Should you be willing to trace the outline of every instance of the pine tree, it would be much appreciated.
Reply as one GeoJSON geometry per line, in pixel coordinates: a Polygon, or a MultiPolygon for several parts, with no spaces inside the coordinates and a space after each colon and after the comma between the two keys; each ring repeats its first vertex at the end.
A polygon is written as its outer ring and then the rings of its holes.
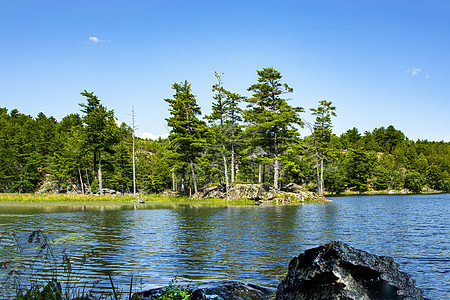
{"type": "Polygon", "coordinates": [[[195,164],[196,158],[200,156],[205,143],[204,137],[206,129],[206,125],[204,121],[200,120],[197,116],[201,115],[201,110],[196,101],[195,97],[191,91],[191,86],[187,80],[179,84],[175,82],[172,87],[175,91],[172,99],[164,99],[169,105],[169,110],[171,117],[167,118],[168,125],[171,129],[169,137],[170,142],[170,146],[176,157],[174,158],[181,164],[182,186],[187,193],[186,187],[185,172],[186,164],[189,164],[191,171],[192,179],[194,187],[194,192],[198,193],[195,169],[195,164]]]}
{"type": "Polygon", "coordinates": [[[243,98],[242,96],[227,91],[223,86],[223,73],[219,73],[215,72],[215,76],[217,79],[217,83],[213,85],[212,90],[215,94],[213,98],[217,101],[212,104],[212,113],[205,118],[212,124],[218,126],[222,160],[224,168],[224,174],[226,189],[226,195],[228,200],[230,196],[228,191],[230,190],[229,183],[228,166],[227,159],[228,145],[230,145],[231,159],[231,181],[234,182],[235,155],[236,141],[240,126],[239,122],[242,120],[241,116],[241,110],[238,105],[243,98]]]}
{"type": "Polygon", "coordinates": [[[250,123],[249,130],[263,134],[265,140],[271,140],[272,148],[267,150],[272,154],[274,180],[273,184],[274,190],[279,190],[278,180],[280,172],[279,157],[285,145],[285,142],[297,134],[297,129],[294,125],[303,126],[299,113],[305,111],[300,107],[291,107],[282,96],[293,91],[286,83],[280,83],[282,77],[280,72],[270,67],[257,72],[258,76],[258,83],[251,85],[248,90],[253,92],[253,97],[247,100],[250,109],[246,113],[246,120],[250,123]]]}
{"type": "Polygon", "coordinates": [[[324,172],[324,159],[326,158],[326,154],[328,150],[328,145],[331,139],[332,133],[332,129],[331,116],[336,116],[335,109],[336,111],[336,107],[332,105],[332,101],[321,100],[319,104],[318,108],[311,108],[312,114],[316,116],[316,118],[313,129],[314,146],[316,153],[316,164],[318,187],[318,193],[321,197],[323,195],[324,187],[323,170],[324,172]]]}
{"type": "Polygon", "coordinates": [[[94,156],[94,172],[97,171],[97,177],[99,184],[99,191],[101,195],[103,192],[102,165],[102,153],[105,152],[113,153],[113,145],[118,142],[117,130],[117,126],[115,122],[114,114],[114,110],[107,110],[100,102],[96,95],[92,92],[90,93],[85,90],[80,94],[87,98],[87,104],[79,104],[82,108],[81,111],[86,114],[83,117],[83,121],[85,125],[85,144],[92,152],[94,156]]]}

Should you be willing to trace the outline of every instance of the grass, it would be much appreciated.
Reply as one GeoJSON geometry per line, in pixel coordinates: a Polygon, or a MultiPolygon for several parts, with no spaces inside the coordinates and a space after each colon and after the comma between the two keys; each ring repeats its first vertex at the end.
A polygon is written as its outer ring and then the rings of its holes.
{"type": "MultiPolygon", "coordinates": [[[[136,205],[138,199],[145,200],[145,204],[139,203],[139,205],[166,204],[170,204],[218,206],[239,206],[258,205],[262,203],[257,200],[251,200],[243,198],[226,200],[221,198],[214,198],[200,199],[195,197],[191,198],[184,196],[178,196],[159,194],[152,194],[135,196],[131,195],[105,195],[101,196],[95,195],[67,194],[58,194],[4,193],[0,193],[0,205],[18,204],[25,205],[29,205],[33,204],[40,205],[92,205],[136,205]]],[[[293,196],[292,199],[286,199],[276,198],[273,200],[263,202],[263,204],[275,205],[284,204],[305,204],[310,203],[327,202],[321,200],[305,199],[301,201],[293,196]]]]}
{"type": "MultiPolygon", "coordinates": [[[[39,203],[43,204],[48,203],[56,203],[61,204],[65,203],[70,204],[77,203],[90,204],[103,203],[101,204],[132,203],[136,203],[137,199],[137,196],[129,195],[105,195],[101,196],[73,194],[34,194],[4,193],[0,193],[0,202],[11,203],[21,203],[25,204],[30,203],[39,203]]],[[[197,205],[254,205],[256,201],[245,199],[237,199],[229,200],[216,198],[204,199],[199,199],[180,196],[171,196],[155,194],[148,195],[140,195],[140,198],[145,200],[145,203],[151,204],[154,203],[171,203],[197,205]]]]}
{"type": "Polygon", "coordinates": [[[52,243],[42,231],[36,230],[30,233],[26,241],[22,241],[12,232],[0,232],[0,277],[0,299],[31,300],[61,300],[84,299],[113,300],[131,300],[133,293],[133,276],[129,286],[129,291],[124,292],[116,288],[109,271],[108,276],[110,284],[108,290],[96,293],[95,298],[89,298],[98,282],[81,282],[80,272],[89,258],[86,254],[76,260],[64,251],[60,253],[54,253],[52,243]],[[16,259],[27,253],[26,260],[16,259]]]}
{"type": "Polygon", "coordinates": [[[28,193],[24,194],[14,193],[0,193],[0,201],[7,202],[71,202],[96,202],[100,201],[104,202],[131,201],[136,198],[132,196],[127,195],[115,196],[111,195],[97,196],[91,195],[69,194],[34,194],[28,193]]]}
{"type": "MultiPolygon", "coordinates": [[[[54,253],[51,240],[40,230],[35,230],[22,242],[14,232],[0,232],[0,281],[0,299],[29,300],[70,300],[77,299],[120,300],[140,299],[139,293],[135,294],[132,275],[127,291],[119,290],[114,282],[110,271],[106,272],[110,285],[101,291],[94,292],[99,281],[91,282],[81,282],[81,277],[77,276],[89,258],[85,255],[79,260],[75,260],[64,250],[60,253],[54,253]],[[30,252],[34,253],[24,261],[13,259],[30,252]]],[[[154,296],[153,300],[191,300],[192,292],[176,283],[176,276],[170,284],[163,289],[160,295],[154,296]]]]}

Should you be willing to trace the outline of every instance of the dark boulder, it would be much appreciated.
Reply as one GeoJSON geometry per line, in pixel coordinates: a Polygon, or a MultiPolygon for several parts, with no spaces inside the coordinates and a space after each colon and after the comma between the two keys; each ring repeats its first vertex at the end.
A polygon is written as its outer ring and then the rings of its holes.
{"type": "Polygon", "coordinates": [[[323,299],[423,299],[423,291],[415,287],[415,283],[408,274],[399,271],[399,267],[391,257],[373,255],[361,250],[355,249],[342,242],[332,242],[323,246],[307,250],[290,261],[287,277],[277,287],[276,300],[323,299]]]}
{"type": "MultiPolygon", "coordinates": [[[[236,281],[224,280],[220,281],[216,281],[201,283],[191,284],[183,286],[182,287],[192,293],[191,300],[209,299],[222,300],[232,299],[235,300],[260,300],[273,299],[275,292],[275,290],[270,289],[251,284],[248,284],[236,281]]],[[[141,300],[152,299],[152,297],[159,297],[166,289],[164,286],[163,288],[159,288],[137,293],[134,294],[132,299],[137,300],[141,300]]]]}

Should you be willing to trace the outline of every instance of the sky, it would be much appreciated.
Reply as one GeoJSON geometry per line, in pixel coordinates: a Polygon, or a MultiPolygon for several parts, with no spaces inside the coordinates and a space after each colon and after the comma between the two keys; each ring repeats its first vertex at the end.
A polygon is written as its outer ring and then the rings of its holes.
{"type": "MultiPolygon", "coordinates": [[[[304,107],[303,119],[307,122],[314,122],[309,109],[317,106],[320,100],[332,101],[337,108],[337,117],[333,119],[333,132],[339,135],[354,127],[363,132],[392,125],[413,140],[450,141],[450,6],[448,0],[297,0],[259,1],[171,0],[85,0],[67,1],[45,0],[0,0],[0,106],[34,116],[41,112],[58,120],[71,113],[80,113],[79,104],[87,101],[79,94],[84,90],[95,93],[108,109],[113,109],[119,122],[132,123],[132,106],[134,106],[138,136],[160,136],[169,133],[166,120],[169,116],[168,105],[164,100],[173,96],[172,83],[188,80],[204,115],[210,113],[213,94],[210,87],[215,83],[214,71],[224,72],[224,88],[249,97],[248,87],[257,81],[257,71],[271,66],[283,74],[282,80],[295,90],[289,97],[289,105],[304,107]]],[[[302,135],[309,135],[308,130],[302,129],[302,135]]]]}

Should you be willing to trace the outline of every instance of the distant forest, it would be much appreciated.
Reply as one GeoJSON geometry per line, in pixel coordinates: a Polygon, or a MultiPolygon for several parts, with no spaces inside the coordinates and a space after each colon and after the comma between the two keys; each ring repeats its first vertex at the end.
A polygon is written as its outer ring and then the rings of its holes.
{"type": "MultiPolygon", "coordinates": [[[[257,81],[247,89],[253,96],[248,98],[224,89],[223,74],[215,73],[217,83],[212,87],[213,93],[211,115],[203,116],[188,81],[173,84],[174,97],[165,100],[170,113],[167,123],[171,131],[168,139],[150,140],[134,137],[136,188],[138,192],[159,193],[165,190],[171,190],[186,194],[198,192],[205,188],[221,185],[226,191],[233,183],[269,183],[276,191],[291,182],[315,192],[337,194],[347,191],[363,192],[370,191],[386,191],[423,192],[450,191],[450,142],[411,141],[399,130],[391,126],[377,128],[363,133],[353,128],[338,136],[333,133],[332,122],[336,116],[336,108],[331,101],[321,100],[316,107],[307,109],[315,119],[314,123],[306,123],[300,116],[304,108],[289,106],[286,96],[293,90],[282,80],[281,73],[271,67],[257,71],[257,81]],[[310,136],[299,136],[298,127],[310,127],[310,136]]],[[[0,192],[15,193],[56,192],[96,193],[106,188],[125,193],[133,193],[133,127],[124,123],[117,125],[113,110],[104,107],[93,92],[82,91],[87,103],[80,104],[80,112],[67,115],[60,121],[41,113],[34,117],[23,114],[15,109],[0,108],[0,192]]]]}

